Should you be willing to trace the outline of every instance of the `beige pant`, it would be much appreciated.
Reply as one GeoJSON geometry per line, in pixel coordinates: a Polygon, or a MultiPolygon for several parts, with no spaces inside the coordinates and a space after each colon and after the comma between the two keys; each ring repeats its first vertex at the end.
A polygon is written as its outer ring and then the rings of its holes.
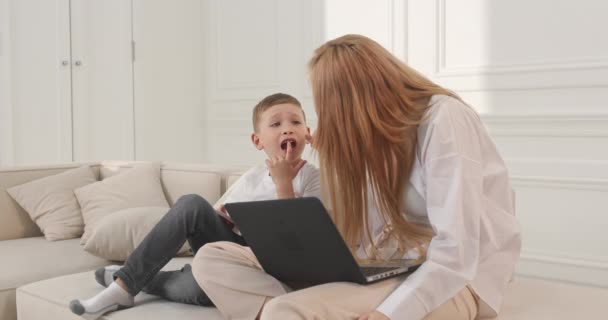
{"type": "MultiPolygon", "coordinates": [[[[260,319],[264,320],[317,319],[356,319],[361,315],[371,312],[403,281],[402,277],[392,278],[368,285],[340,282],[315,286],[295,291],[263,271],[258,261],[249,248],[228,242],[209,243],[199,250],[193,262],[193,273],[196,280],[227,319],[255,319],[263,307],[260,319]]],[[[474,319],[477,313],[477,299],[470,289],[465,288],[455,297],[448,301],[426,316],[424,320],[469,320],[474,319]]]]}

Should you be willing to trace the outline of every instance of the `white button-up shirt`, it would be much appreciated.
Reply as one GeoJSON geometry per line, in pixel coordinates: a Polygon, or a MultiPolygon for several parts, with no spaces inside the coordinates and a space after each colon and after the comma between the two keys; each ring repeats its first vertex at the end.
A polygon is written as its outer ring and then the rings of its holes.
{"type": "MultiPolygon", "coordinates": [[[[521,248],[520,230],[514,216],[514,198],[506,166],[496,147],[475,111],[457,99],[443,95],[436,95],[431,98],[425,119],[418,129],[418,142],[415,161],[405,193],[402,197],[407,220],[431,227],[435,234],[428,245],[427,260],[396,289],[377,309],[392,319],[419,320],[469,285],[480,298],[479,319],[495,317],[502,306],[504,290],[513,273],[521,248]]],[[[376,207],[372,204],[369,209],[369,223],[374,237],[379,237],[384,227],[376,207]]]]}

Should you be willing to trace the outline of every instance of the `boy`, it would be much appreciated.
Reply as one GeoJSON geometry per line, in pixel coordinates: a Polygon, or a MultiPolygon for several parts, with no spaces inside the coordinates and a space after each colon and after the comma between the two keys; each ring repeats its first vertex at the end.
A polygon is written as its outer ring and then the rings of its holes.
{"type": "Polygon", "coordinates": [[[306,125],[304,112],[298,100],[287,94],[277,93],[264,98],[255,107],[253,113],[253,125],[254,131],[251,135],[251,141],[258,150],[263,150],[268,158],[265,166],[257,166],[247,171],[226,193],[219,202],[219,206],[215,209],[204,199],[197,195],[188,195],[179,199],[176,203],[151,231],[128,258],[123,267],[111,266],[100,268],[95,273],[96,281],[107,288],[88,300],[74,300],[69,303],[71,311],[88,319],[96,319],[108,312],[134,306],[134,296],[141,291],[160,296],[170,301],[207,306],[213,305],[212,303],[193,278],[190,265],[185,265],[181,270],[166,272],[158,272],[178,251],[187,239],[194,253],[206,243],[218,241],[230,241],[245,245],[245,241],[233,228],[233,224],[223,206],[223,203],[290,198],[309,196],[320,197],[320,182],[318,169],[301,159],[301,155],[310,140],[310,130],[306,125]]]}

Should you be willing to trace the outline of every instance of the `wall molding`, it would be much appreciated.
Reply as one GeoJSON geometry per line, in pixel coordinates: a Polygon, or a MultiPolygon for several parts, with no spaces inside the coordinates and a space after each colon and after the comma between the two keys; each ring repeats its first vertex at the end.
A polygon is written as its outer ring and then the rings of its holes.
{"type": "Polygon", "coordinates": [[[407,63],[408,59],[408,12],[409,0],[392,0],[390,5],[391,5],[390,25],[391,25],[390,33],[391,37],[391,52],[399,59],[407,63]]]}
{"type": "Polygon", "coordinates": [[[608,114],[599,114],[562,114],[564,115],[550,114],[516,115],[481,115],[482,120],[493,136],[558,137],[578,137],[582,138],[597,137],[608,137],[608,114]]]}
{"type": "Polygon", "coordinates": [[[604,287],[608,287],[608,258],[604,258],[567,256],[556,254],[532,251],[523,249],[521,254],[519,262],[516,270],[516,274],[528,276],[534,276],[544,278],[569,281],[576,283],[604,287]]]}
{"type": "Polygon", "coordinates": [[[557,253],[529,250],[523,249],[520,258],[531,261],[536,261],[546,263],[550,263],[573,266],[580,267],[590,268],[608,271],[608,257],[599,258],[587,256],[574,256],[557,253]]]}
{"type": "Polygon", "coordinates": [[[513,185],[518,188],[522,187],[537,188],[562,189],[572,190],[595,191],[608,192],[608,179],[578,178],[557,177],[543,176],[535,176],[511,175],[511,180],[513,181],[513,185]]]}
{"type": "Polygon", "coordinates": [[[473,76],[497,74],[529,73],[592,69],[608,69],[608,56],[601,56],[583,57],[567,59],[554,59],[539,61],[521,62],[517,63],[459,67],[449,67],[446,63],[446,0],[435,0],[436,10],[435,14],[436,24],[436,40],[437,46],[435,64],[435,77],[452,77],[473,76]]]}

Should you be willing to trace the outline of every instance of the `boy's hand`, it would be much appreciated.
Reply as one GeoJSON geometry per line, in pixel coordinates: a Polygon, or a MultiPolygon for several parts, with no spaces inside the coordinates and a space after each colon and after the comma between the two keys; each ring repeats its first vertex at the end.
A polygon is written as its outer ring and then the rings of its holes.
{"type": "Polygon", "coordinates": [[[227,212],[223,204],[222,204],[215,208],[217,214],[223,218],[228,222],[234,224],[233,220],[231,218],[227,212]]]}
{"type": "Polygon", "coordinates": [[[276,156],[266,160],[266,164],[269,170],[274,183],[275,183],[277,190],[277,197],[280,199],[296,197],[293,190],[293,180],[301,168],[306,164],[305,160],[295,158],[293,154],[291,144],[287,143],[286,157],[276,156]]]}

